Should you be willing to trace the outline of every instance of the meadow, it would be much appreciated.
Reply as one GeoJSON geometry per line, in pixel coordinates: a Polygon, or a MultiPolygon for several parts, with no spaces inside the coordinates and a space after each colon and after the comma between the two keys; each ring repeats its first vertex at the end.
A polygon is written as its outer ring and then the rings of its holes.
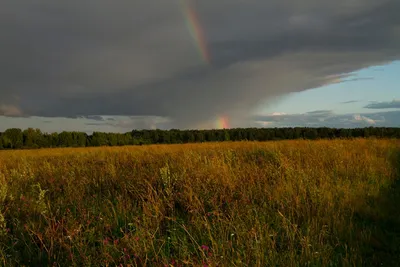
{"type": "Polygon", "coordinates": [[[351,140],[290,141],[268,142],[232,142],[174,145],[158,145],[127,147],[78,148],[0,151],[0,265],[7,266],[398,266],[400,261],[400,140],[355,139],[351,140]]]}

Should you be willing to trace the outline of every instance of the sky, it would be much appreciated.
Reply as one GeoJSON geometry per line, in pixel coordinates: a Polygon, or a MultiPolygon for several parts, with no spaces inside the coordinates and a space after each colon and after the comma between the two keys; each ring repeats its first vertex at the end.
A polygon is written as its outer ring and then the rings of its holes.
{"type": "Polygon", "coordinates": [[[357,71],[341,81],[317,88],[295,93],[291,93],[273,101],[266,102],[264,107],[259,110],[260,117],[265,116],[258,122],[262,126],[274,126],[278,127],[287,126],[322,126],[342,127],[346,128],[375,126],[400,127],[400,84],[398,80],[398,73],[400,73],[400,61],[395,61],[386,65],[380,66],[373,66],[357,71]]]}
{"type": "Polygon", "coordinates": [[[344,0],[332,1],[320,0],[288,1],[238,0],[115,0],[55,1],[3,0],[0,14],[0,131],[10,128],[39,128],[47,132],[67,130],[125,132],[135,129],[173,128],[270,127],[314,126],[345,127],[384,126],[400,127],[400,87],[396,74],[400,72],[400,2],[396,0],[344,0]]]}

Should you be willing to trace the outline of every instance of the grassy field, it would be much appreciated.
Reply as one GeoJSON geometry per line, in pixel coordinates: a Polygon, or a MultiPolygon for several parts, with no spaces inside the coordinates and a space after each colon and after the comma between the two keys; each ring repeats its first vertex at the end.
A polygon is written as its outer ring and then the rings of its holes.
{"type": "Polygon", "coordinates": [[[400,259],[400,142],[395,140],[365,140],[255,142],[144,146],[140,147],[57,149],[22,151],[0,151],[0,265],[9,266],[322,266],[399,266],[400,259]]]}

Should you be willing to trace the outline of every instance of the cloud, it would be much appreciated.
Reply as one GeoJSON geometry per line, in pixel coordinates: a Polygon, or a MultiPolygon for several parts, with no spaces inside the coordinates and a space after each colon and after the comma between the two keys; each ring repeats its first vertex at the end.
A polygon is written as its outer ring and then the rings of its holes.
{"type": "Polygon", "coordinates": [[[348,104],[357,103],[360,101],[356,100],[351,100],[349,101],[341,102],[341,104],[348,104]]]}
{"type": "Polygon", "coordinates": [[[395,109],[399,109],[400,107],[400,100],[396,100],[396,99],[390,102],[374,102],[367,105],[363,108],[372,109],[390,109],[394,108],[395,109]]]}
{"type": "Polygon", "coordinates": [[[361,114],[337,114],[333,112],[310,112],[302,114],[287,114],[283,116],[265,115],[258,115],[253,118],[256,125],[266,127],[322,127],[345,128],[368,127],[368,126],[383,127],[400,127],[400,111],[392,111],[390,112],[367,113],[361,114]]]}
{"type": "Polygon", "coordinates": [[[359,115],[354,115],[353,117],[355,121],[360,122],[365,122],[372,125],[377,123],[376,122],[376,121],[372,119],[365,116],[359,115]]]}
{"type": "Polygon", "coordinates": [[[323,85],[335,84],[352,82],[359,81],[365,81],[374,80],[374,77],[359,77],[357,73],[341,73],[343,74],[335,75],[330,75],[327,83],[323,85]]]}
{"type": "Polygon", "coordinates": [[[314,110],[316,111],[311,111],[306,113],[307,115],[312,116],[328,116],[333,114],[334,113],[330,110],[314,110]]]}
{"type": "Polygon", "coordinates": [[[342,81],[344,82],[348,82],[361,81],[365,81],[366,79],[366,81],[370,80],[374,80],[374,77],[357,77],[349,79],[342,81]]]}
{"type": "Polygon", "coordinates": [[[257,107],[266,100],[289,93],[300,91],[339,81],[347,74],[369,66],[387,63],[400,58],[399,16],[400,2],[396,0],[369,0],[307,1],[219,0],[193,1],[193,9],[197,13],[205,35],[205,41],[211,56],[211,64],[205,64],[185,20],[183,2],[176,1],[154,0],[117,1],[97,0],[59,2],[47,0],[37,2],[25,0],[3,0],[0,15],[0,42],[2,46],[0,53],[0,99],[7,105],[12,105],[16,94],[23,114],[48,117],[69,117],[102,115],[151,116],[169,118],[173,127],[192,128],[222,114],[231,118],[233,125],[242,125],[257,107]]]}
{"type": "Polygon", "coordinates": [[[23,129],[30,128],[40,128],[44,132],[49,132],[76,131],[85,132],[89,134],[95,131],[106,132],[115,132],[124,133],[132,131],[134,129],[152,129],[157,128],[162,129],[166,129],[166,123],[168,123],[167,119],[156,117],[128,117],[124,116],[124,117],[117,116],[111,120],[109,118],[102,120],[96,120],[85,118],[70,118],[54,117],[45,119],[41,117],[10,117],[0,116],[0,132],[4,131],[11,128],[19,128],[23,129]]]}
{"type": "Polygon", "coordinates": [[[167,119],[160,117],[134,116],[129,117],[109,118],[105,120],[97,122],[92,122],[86,120],[85,125],[96,126],[111,126],[117,129],[121,129],[124,132],[130,131],[134,129],[147,129],[166,128],[162,126],[167,123],[169,123],[167,119]]]}
{"type": "Polygon", "coordinates": [[[106,120],[101,116],[95,115],[89,115],[85,116],[78,116],[75,118],[83,119],[94,120],[98,121],[102,121],[106,120]]]}
{"type": "Polygon", "coordinates": [[[17,106],[13,105],[7,105],[1,104],[0,107],[0,115],[4,116],[15,117],[22,116],[23,114],[22,112],[17,106]]]}

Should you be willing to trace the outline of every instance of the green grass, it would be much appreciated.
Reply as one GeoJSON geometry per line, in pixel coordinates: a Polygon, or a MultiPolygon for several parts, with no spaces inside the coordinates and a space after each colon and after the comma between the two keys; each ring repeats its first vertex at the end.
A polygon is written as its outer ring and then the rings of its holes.
{"type": "Polygon", "coordinates": [[[0,151],[0,265],[9,266],[272,266],[397,266],[400,261],[400,164],[400,142],[393,140],[361,140],[253,142],[147,146],[143,147],[60,149],[28,151],[0,151]]]}

